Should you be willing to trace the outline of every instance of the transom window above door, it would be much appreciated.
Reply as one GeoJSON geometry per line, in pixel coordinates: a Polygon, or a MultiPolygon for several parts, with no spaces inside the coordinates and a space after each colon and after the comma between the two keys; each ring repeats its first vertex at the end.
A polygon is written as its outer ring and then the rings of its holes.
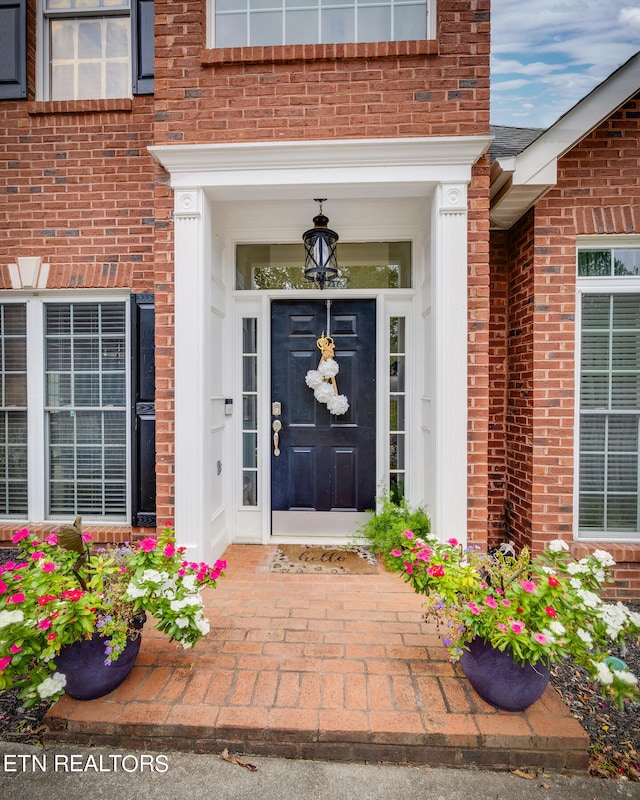
{"type": "Polygon", "coordinates": [[[428,0],[215,0],[215,47],[268,46],[306,44],[349,43],[427,39],[427,12],[428,0]]]}
{"type": "MultiPolygon", "coordinates": [[[[339,274],[336,280],[327,284],[327,288],[355,289],[392,288],[408,288],[412,286],[411,277],[412,243],[404,242],[339,243],[337,251],[339,274]]],[[[244,244],[236,246],[236,289],[244,290],[259,289],[316,289],[318,285],[304,277],[305,252],[303,244],[244,244]]]]}

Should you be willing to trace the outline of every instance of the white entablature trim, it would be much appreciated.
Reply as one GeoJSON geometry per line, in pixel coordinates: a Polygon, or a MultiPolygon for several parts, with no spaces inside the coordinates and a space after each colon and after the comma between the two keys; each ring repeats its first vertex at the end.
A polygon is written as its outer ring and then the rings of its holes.
{"type": "Polygon", "coordinates": [[[149,151],[170,174],[172,187],[241,187],[296,184],[307,185],[314,179],[333,184],[413,184],[417,182],[470,181],[472,167],[490,146],[491,136],[447,137],[337,140],[177,145],[149,147],[149,151]]]}

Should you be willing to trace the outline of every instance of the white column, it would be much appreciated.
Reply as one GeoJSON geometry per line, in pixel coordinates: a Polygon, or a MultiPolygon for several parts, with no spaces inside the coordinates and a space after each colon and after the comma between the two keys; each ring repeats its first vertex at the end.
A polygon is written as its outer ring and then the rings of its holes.
{"type": "Polygon", "coordinates": [[[178,542],[189,548],[188,557],[193,558],[201,556],[203,549],[203,538],[207,529],[206,520],[205,487],[206,397],[204,353],[205,344],[208,283],[205,279],[205,244],[204,228],[205,199],[202,189],[176,190],[174,201],[175,266],[174,283],[174,381],[175,493],[175,528],[178,542]]]}
{"type": "Polygon", "coordinates": [[[433,204],[432,265],[432,302],[435,369],[434,394],[434,464],[435,480],[434,507],[431,511],[434,533],[441,538],[455,537],[466,544],[467,532],[467,345],[468,335],[467,306],[467,185],[463,183],[442,183],[437,186],[433,204]]]}

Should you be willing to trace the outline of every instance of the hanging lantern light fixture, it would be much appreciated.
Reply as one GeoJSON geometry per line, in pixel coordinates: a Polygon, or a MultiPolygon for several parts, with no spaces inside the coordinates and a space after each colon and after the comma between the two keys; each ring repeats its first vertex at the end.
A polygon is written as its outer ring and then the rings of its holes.
{"type": "Polygon", "coordinates": [[[338,274],[336,247],[339,237],[337,233],[327,227],[329,220],[323,213],[322,204],[327,199],[314,199],[319,205],[319,212],[313,219],[314,227],[303,234],[303,239],[305,250],[305,263],[304,274],[307,279],[316,282],[321,290],[329,282],[335,279],[338,274]]]}

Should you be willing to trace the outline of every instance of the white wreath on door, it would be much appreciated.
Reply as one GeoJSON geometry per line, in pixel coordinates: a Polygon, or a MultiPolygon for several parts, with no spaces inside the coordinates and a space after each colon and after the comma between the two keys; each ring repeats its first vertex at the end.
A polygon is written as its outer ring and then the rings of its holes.
{"type": "Polygon", "coordinates": [[[317,345],[322,354],[317,370],[310,370],[306,373],[305,380],[307,386],[313,390],[315,398],[319,403],[326,405],[332,415],[343,415],[350,407],[346,396],[338,393],[336,378],[340,368],[334,357],[335,346],[332,337],[327,337],[324,333],[317,341],[317,345]]]}

